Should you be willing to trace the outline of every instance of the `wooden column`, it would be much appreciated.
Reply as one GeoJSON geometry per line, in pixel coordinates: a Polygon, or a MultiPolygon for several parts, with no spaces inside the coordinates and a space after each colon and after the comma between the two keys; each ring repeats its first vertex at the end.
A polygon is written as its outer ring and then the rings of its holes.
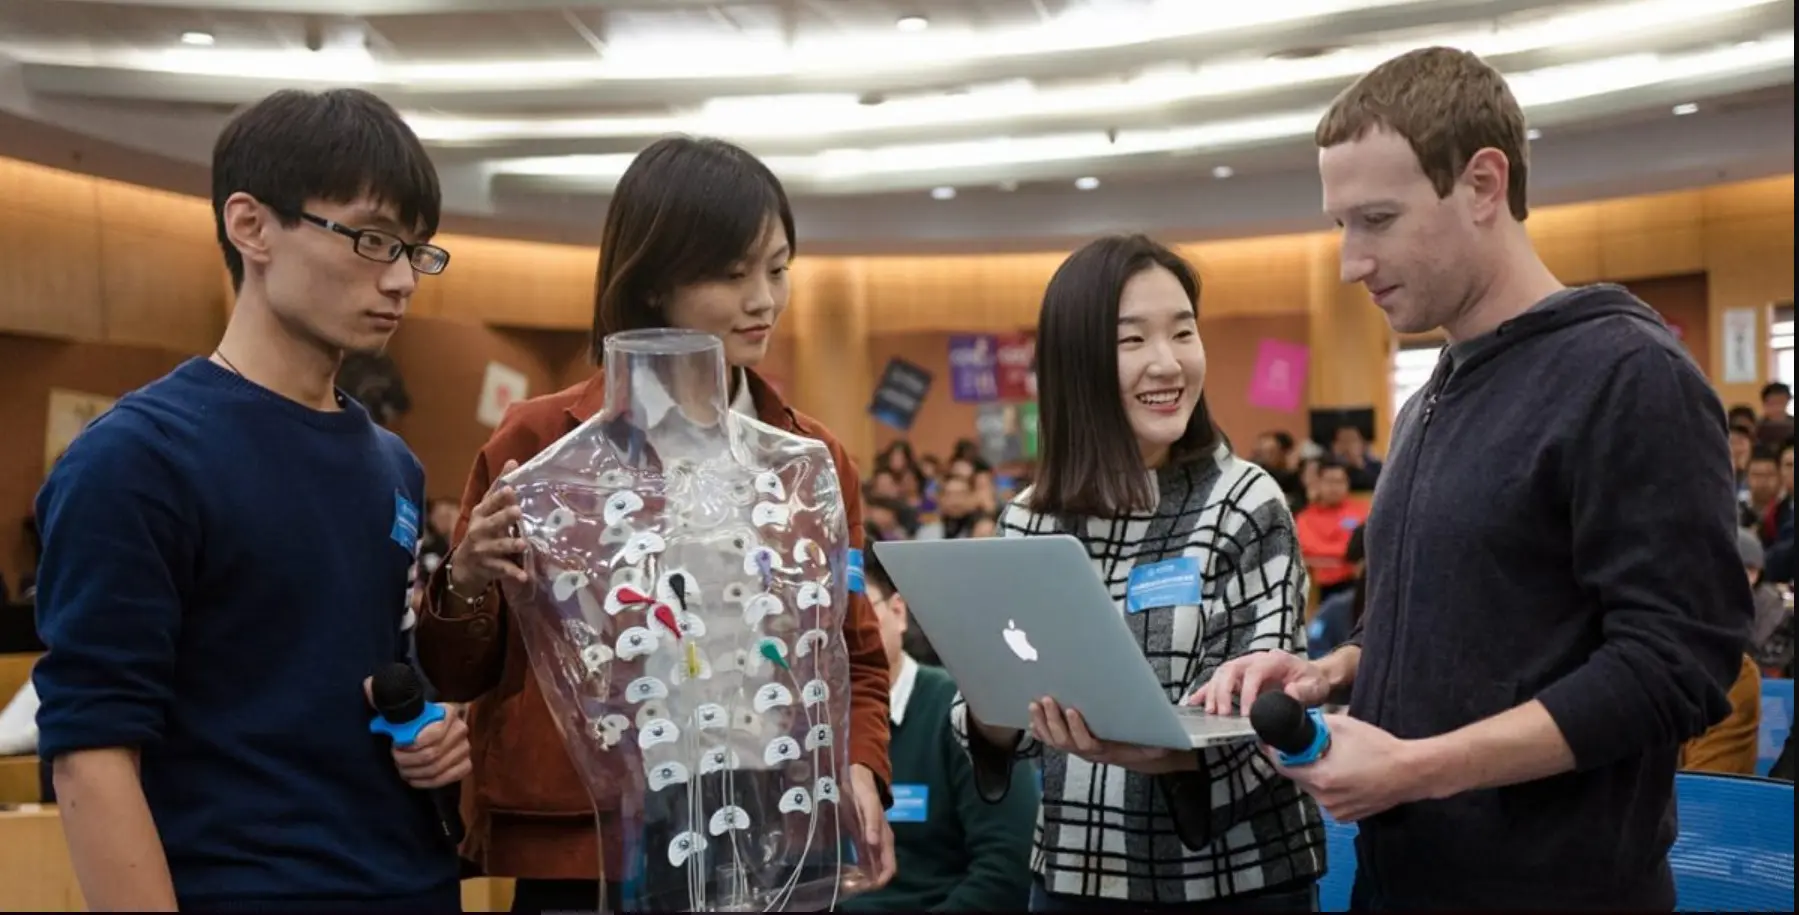
{"type": "Polygon", "coordinates": [[[1309,269],[1308,308],[1310,319],[1311,357],[1308,378],[1310,404],[1314,408],[1373,406],[1376,418],[1376,453],[1383,453],[1392,421],[1391,386],[1392,334],[1386,319],[1361,285],[1341,283],[1337,239],[1332,234],[1313,235],[1309,269]]]}
{"type": "Polygon", "coordinates": [[[795,406],[824,422],[862,469],[869,467],[874,455],[874,428],[866,410],[873,389],[875,368],[869,365],[869,330],[866,273],[861,257],[800,260],[795,265],[795,286],[789,312],[784,320],[793,331],[792,388],[789,397],[795,406]]]}
{"type": "Polygon", "coordinates": [[[1704,204],[1704,256],[1708,285],[1712,379],[1725,406],[1748,403],[1760,411],[1759,391],[1762,385],[1774,378],[1769,329],[1771,303],[1794,296],[1793,175],[1782,178],[1706,189],[1704,204]],[[1755,308],[1759,316],[1756,329],[1757,379],[1751,382],[1725,383],[1724,316],[1729,309],[1755,308]]]}

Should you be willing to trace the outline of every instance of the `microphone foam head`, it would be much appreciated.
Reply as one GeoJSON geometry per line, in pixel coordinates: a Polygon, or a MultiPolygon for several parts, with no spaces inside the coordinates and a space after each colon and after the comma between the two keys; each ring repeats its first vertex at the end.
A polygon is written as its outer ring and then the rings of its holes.
{"type": "Polygon", "coordinates": [[[1277,690],[1261,694],[1253,703],[1249,714],[1251,725],[1263,742],[1283,752],[1298,753],[1305,751],[1313,741],[1314,725],[1299,702],[1283,692],[1277,690]]]}
{"type": "Polygon", "coordinates": [[[377,711],[388,721],[398,723],[412,720],[424,711],[424,690],[422,681],[416,671],[408,664],[396,662],[378,669],[372,677],[371,697],[377,711]]]}

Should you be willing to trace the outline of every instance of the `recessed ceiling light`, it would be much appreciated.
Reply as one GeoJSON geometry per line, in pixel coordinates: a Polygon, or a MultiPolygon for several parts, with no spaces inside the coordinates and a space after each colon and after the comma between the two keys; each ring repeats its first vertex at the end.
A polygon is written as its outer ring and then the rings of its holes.
{"type": "Polygon", "coordinates": [[[1694,103],[1684,103],[1673,106],[1672,113],[1677,116],[1689,115],[1698,112],[1699,106],[1694,103]]]}
{"type": "Polygon", "coordinates": [[[1225,165],[1220,165],[1212,168],[1212,174],[1214,178],[1222,180],[1231,178],[1234,174],[1234,170],[1231,166],[1225,165]]]}
{"type": "Polygon", "coordinates": [[[1541,131],[1535,128],[1531,128],[1527,130],[1527,140],[1531,141],[1535,141],[1541,138],[1542,134],[1541,131]]]}
{"type": "Polygon", "coordinates": [[[192,46],[207,47],[214,45],[215,39],[211,33],[202,31],[186,31],[181,34],[180,39],[181,43],[192,46]]]}
{"type": "Polygon", "coordinates": [[[929,20],[923,15],[906,15],[898,18],[895,24],[899,31],[912,33],[921,32],[929,28],[929,20]]]}
{"type": "Polygon", "coordinates": [[[1100,182],[1097,177],[1089,176],[1084,176],[1074,180],[1074,186],[1078,189],[1084,191],[1095,189],[1099,186],[1100,182]]]}
{"type": "Polygon", "coordinates": [[[934,199],[942,201],[954,199],[957,194],[956,188],[949,186],[940,186],[935,188],[931,191],[931,195],[934,199]]]}
{"type": "Polygon", "coordinates": [[[1007,179],[999,182],[997,186],[998,190],[1009,193],[1017,190],[1019,186],[1018,181],[1007,179]]]}

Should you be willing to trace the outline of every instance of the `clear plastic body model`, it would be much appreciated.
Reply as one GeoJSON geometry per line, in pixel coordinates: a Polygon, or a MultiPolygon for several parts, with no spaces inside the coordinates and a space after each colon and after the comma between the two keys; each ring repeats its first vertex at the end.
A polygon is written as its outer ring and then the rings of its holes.
{"type": "Polygon", "coordinates": [[[505,479],[521,501],[529,583],[508,586],[508,603],[573,761],[602,809],[616,801],[625,834],[601,837],[623,851],[624,872],[605,875],[623,886],[624,911],[823,911],[870,883],[849,790],[849,677],[842,622],[847,607],[848,533],[835,467],[825,446],[731,411],[721,343],[709,335],[670,329],[619,333],[604,341],[605,408],[505,479]]]}

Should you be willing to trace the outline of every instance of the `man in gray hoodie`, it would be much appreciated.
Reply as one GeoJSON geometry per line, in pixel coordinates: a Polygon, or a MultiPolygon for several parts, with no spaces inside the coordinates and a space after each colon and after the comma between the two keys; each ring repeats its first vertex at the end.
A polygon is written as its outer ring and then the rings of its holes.
{"type": "Polygon", "coordinates": [[[1359,823],[1356,901],[1360,909],[1567,908],[1672,909],[1675,899],[1667,853],[1676,833],[1672,785],[1679,746],[1725,716],[1754,611],[1736,549],[1733,476],[1722,407],[1709,384],[1656,313],[1619,286],[1564,287],[1539,259],[1525,231],[1527,151],[1523,113],[1500,75],[1469,52],[1434,47],[1397,57],[1372,71],[1338,97],[1317,130],[1326,211],[1340,224],[1342,279],[1364,284],[1397,332],[1443,331],[1449,343],[1429,384],[1400,411],[1366,531],[1366,603],[1363,622],[1347,644],[1317,662],[1275,652],[1226,663],[1192,699],[1218,714],[1249,707],[1259,690],[1280,689],[1311,705],[1348,692],[1350,714],[1326,716],[1333,743],[1321,761],[1285,771],[1340,821],[1359,823]]]}

